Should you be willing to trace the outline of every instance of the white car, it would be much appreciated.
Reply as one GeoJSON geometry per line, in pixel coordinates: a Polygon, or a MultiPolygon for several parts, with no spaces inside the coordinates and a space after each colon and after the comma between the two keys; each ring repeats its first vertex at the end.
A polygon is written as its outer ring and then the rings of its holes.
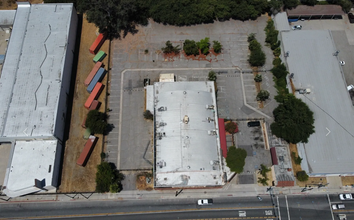
{"type": "Polygon", "coordinates": [[[205,205],[212,205],[213,204],[213,200],[211,199],[199,199],[198,201],[198,205],[202,206],[205,205]]]}
{"type": "Polygon", "coordinates": [[[301,30],[302,29],[302,25],[296,25],[291,27],[293,28],[291,29],[296,30],[301,30]]]}
{"type": "Polygon", "coordinates": [[[339,194],[339,199],[342,200],[353,200],[353,198],[352,194],[348,194],[350,193],[346,194],[339,194]]]}
{"type": "Polygon", "coordinates": [[[341,209],[345,209],[345,205],[343,204],[333,204],[332,207],[333,210],[341,209]]]}

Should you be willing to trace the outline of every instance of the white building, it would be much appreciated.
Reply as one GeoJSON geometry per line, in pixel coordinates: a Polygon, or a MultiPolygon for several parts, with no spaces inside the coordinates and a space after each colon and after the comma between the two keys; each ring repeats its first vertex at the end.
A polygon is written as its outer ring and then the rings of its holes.
{"type": "MultiPolygon", "coordinates": [[[[212,187],[221,186],[225,184],[226,175],[223,170],[220,146],[215,90],[213,82],[158,82],[153,85],[153,95],[152,97],[154,109],[150,109],[154,114],[154,149],[155,159],[154,163],[155,187],[160,188],[167,188],[180,187],[187,188],[212,187]]],[[[146,91],[152,91],[150,88],[146,91]]]]}
{"type": "Polygon", "coordinates": [[[39,4],[19,3],[16,11],[0,80],[0,102],[0,143],[11,143],[12,147],[3,187],[3,191],[9,198],[42,191],[55,191],[58,183],[63,143],[67,106],[75,46],[78,17],[73,4],[39,4]]]}

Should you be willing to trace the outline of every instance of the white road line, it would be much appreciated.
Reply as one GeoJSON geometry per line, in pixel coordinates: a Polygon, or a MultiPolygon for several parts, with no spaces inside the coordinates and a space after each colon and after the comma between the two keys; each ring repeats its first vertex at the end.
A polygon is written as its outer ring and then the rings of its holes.
{"type": "Polygon", "coordinates": [[[277,200],[278,212],[278,216],[279,220],[281,220],[281,216],[279,202],[279,198],[277,195],[277,200]]]}
{"type": "Polygon", "coordinates": [[[327,196],[330,208],[331,212],[332,218],[334,220],[333,210],[332,209],[329,195],[328,193],[327,196]]]}
{"type": "Polygon", "coordinates": [[[288,204],[287,197],[287,195],[285,195],[286,204],[288,217],[288,220],[290,220],[290,216],[288,204]]]}

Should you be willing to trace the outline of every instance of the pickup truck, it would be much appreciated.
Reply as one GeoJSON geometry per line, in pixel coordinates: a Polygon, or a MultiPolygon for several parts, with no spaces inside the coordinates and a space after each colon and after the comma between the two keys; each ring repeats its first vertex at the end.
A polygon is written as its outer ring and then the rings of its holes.
{"type": "Polygon", "coordinates": [[[198,205],[202,206],[203,205],[212,205],[213,204],[213,200],[211,199],[199,199],[198,201],[198,205]]]}

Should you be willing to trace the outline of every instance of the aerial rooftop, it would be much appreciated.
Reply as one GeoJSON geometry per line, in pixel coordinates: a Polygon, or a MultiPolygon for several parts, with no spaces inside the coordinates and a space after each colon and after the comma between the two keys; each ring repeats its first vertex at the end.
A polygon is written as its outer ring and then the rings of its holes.
{"type": "Polygon", "coordinates": [[[216,106],[214,86],[213,82],[161,82],[154,84],[155,107],[156,139],[156,187],[164,187],[183,186],[187,187],[204,186],[219,186],[224,184],[223,179],[223,173],[221,163],[220,147],[216,106]]]}

